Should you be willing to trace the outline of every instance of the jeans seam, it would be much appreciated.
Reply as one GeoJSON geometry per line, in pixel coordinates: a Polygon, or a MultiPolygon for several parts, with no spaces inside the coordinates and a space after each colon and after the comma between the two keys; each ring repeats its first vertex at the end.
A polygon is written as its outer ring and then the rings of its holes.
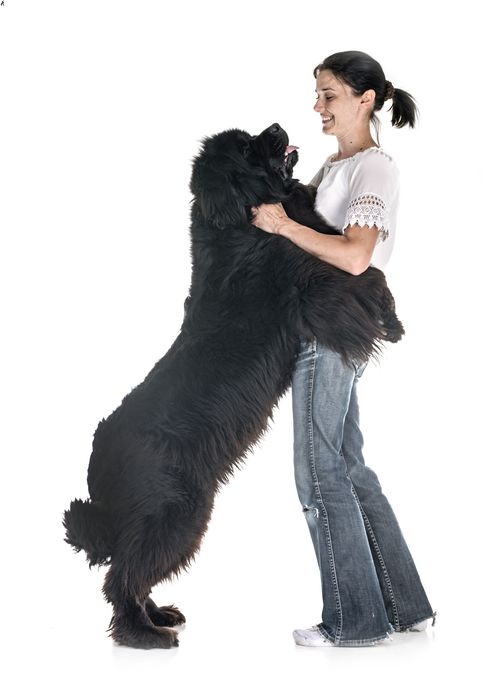
{"type": "Polygon", "coordinates": [[[363,639],[359,639],[336,641],[330,636],[322,624],[320,623],[317,627],[323,636],[327,639],[333,642],[337,646],[361,647],[367,645],[373,645],[375,642],[383,640],[392,640],[391,634],[395,631],[391,624],[390,629],[385,634],[375,637],[363,639]]]}
{"type": "Polygon", "coordinates": [[[373,544],[381,567],[384,575],[384,579],[388,588],[391,601],[391,604],[395,622],[394,625],[399,627],[399,617],[394,592],[388,571],[379,546],[368,518],[363,508],[351,479],[351,488],[360,510],[371,540],[373,544]]]}
{"type": "Polygon", "coordinates": [[[309,441],[309,458],[311,473],[313,478],[315,494],[322,511],[322,523],[326,538],[330,570],[334,591],[338,621],[336,632],[336,637],[340,638],[343,624],[341,603],[337,580],[333,548],[327,513],[322,497],[316,470],[314,451],[314,438],[312,416],[312,393],[314,385],[315,368],[317,356],[316,345],[316,339],[314,339],[313,344],[314,357],[313,357],[309,372],[307,412],[308,435],[309,441]]]}

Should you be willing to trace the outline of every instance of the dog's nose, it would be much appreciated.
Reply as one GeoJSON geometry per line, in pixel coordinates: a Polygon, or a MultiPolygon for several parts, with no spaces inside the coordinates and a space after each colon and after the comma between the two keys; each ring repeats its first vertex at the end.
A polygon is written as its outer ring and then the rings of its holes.
{"type": "Polygon", "coordinates": [[[280,125],[277,123],[275,123],[268,128],[269,133],[274,134],[280,131],[281,129],[280,125]]]}

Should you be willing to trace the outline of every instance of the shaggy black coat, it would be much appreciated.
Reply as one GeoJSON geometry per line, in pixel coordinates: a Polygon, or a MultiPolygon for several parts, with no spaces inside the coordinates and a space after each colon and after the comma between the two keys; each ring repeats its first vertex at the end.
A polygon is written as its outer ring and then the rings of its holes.
{"type": "Polygon", "coordinates": [[[315,337],[340,352],[348,366],[379,354],[381,340],[398,341],[404,333],[382,271],[372,267],[356,277],[316,258],[282,237],[264,232],[253,225],[250,206],[281,201],[290,217],[321,232],[332,234],[340,232],[328,226],[314,211],[314,192],[291,177],[298,152],[289,152],[287,134],[276,123],[255,137],[235,128],[206,139],[193,164],[191,187],[193,195],[191,233],[192,283],[180,332],[172,346],[145,378],[96,429],[88,472],[89,500],[74,500],[64,514],[65,540],[78,551],[84,548],[90,565],[110,565],[102,591],[114,609],[109,631],[116,642],[139,648],[168,648],[179,644],[174,626],[185,621],[182,614],[175,606],[157,607],[150,597],[152,586],[186,569],[199,549],[211,515],[215,495],[266,430],[274,406],[290,385],[301,336],[315,337]]]}

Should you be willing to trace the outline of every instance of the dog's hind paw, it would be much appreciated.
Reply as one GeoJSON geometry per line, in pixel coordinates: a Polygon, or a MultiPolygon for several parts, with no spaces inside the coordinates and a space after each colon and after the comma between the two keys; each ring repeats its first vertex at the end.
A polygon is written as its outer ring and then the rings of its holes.
{"type": "Polygon", "coordinates": [[[121,631],[113,630],[110,635],[117,644],[134,648],[145,649],[149,649],[160,648],[167,649],[179,646],[178,634],[175,629],[159,628],[151,628],[135,631],[121,631]]]}
{"type": "Polygon", "coordinates": [[[167,649],[179,646],[178,634],[176,630],[152,625],[143,625],[137,626],[137,623],[132,623],[122,618],[113,617],[108,628],[109,636],[113,639],[116,644],[135,648],[146,649],[160,648],[167,649]]]}
{"type": "Polygon", "coordinates": [[[167,606],[159,607],[158,610],[159,612],[165,620],[165,624],[167,627],[171,627],[185,624],[186,620],[185,616],[175,606],[171,605],[172,606],[167,606]]]}
{"type": "Polygon", "coordinates": [[[187,620],[180,610],[173,605],[159,607],[153,602],[151,598],[146,598],[145,606],[147,613],[154,625],[162,627],[172,627],[184,624],[187,620]]]}

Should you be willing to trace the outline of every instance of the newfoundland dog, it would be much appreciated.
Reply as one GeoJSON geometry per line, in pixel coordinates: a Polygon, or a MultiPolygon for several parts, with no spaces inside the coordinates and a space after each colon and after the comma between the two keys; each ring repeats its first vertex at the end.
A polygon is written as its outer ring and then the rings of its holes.
{"type": "Polygon", "coordinates": [[[158,607],[150,597],[152,587],[187,568],[198,551],[209,522],[216,492],[226,483],[264,433],[277,400],[290,388],[300,337],[315,337],[339,352],[350,365],[380,354],[382,341],[398,342],[404,332],[383,273],[374,267],[354,276],[312,256],[281,236],[270,234],[252,225],[251,206],[281,201],[289,217],[322,233],[339,234],[314,212],[314,191],[291,176],[298,156],[285,131],[276,123],[255,137],[235,128],[204,139],[200,152],[194,161],[190,188],[192,193],[191,228],[192,284],[185,302],[185,317],[176,340],[145,378],[95,430],[88,472],[89,500],[74,500],[64,515],[65,539],[76,551],[85,550],[90,565],[109,565],[102,592],[114,608],[109,633],[117,643],[144,649],[178,646],[176,626],[186,620],[175,606],[158,607]]]}

